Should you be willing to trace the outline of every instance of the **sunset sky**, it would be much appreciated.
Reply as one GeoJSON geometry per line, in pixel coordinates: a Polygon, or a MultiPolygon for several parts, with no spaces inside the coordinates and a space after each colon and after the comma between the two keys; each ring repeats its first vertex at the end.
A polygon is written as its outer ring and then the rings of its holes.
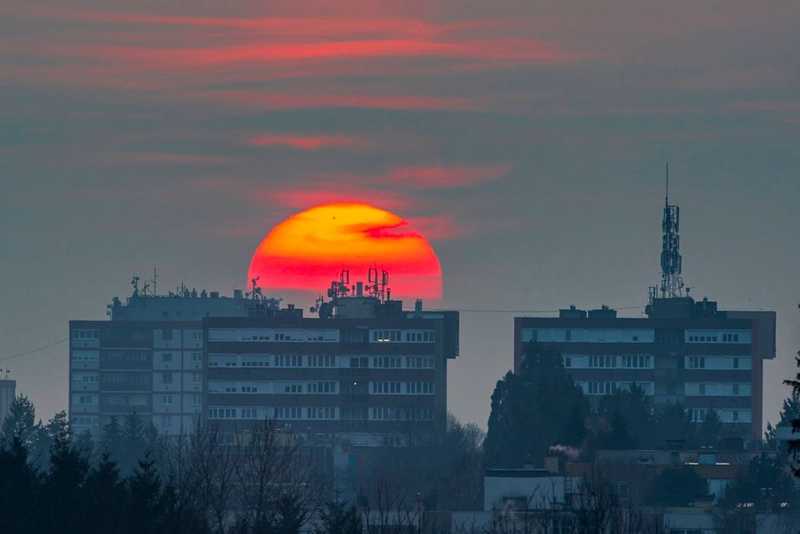
{"type": "MultiPolygon", "coordinates": [[[[370,2],[146,1],[130,2],[5,0],[0,6],[0,359],[65,339],[69,319],[102,319],[113,295],[128,296],[131,274],[147,275],[157,263],[163,289],[179,284],[227,292],[244,286],[251,255],[270,229],[294,213],[323,202],[362,201],[398,214],[431,242],[441,263],[444,284],[442,306],[462,309],[462,355],[450,365],[449,407],[461,419],[486,425],[492,385],[512,364],[512,310],[553,310],[566,305],[623,307],[626,314],[640,314],[650,285],[657,283],[664,160],[671,162],[673,200],[681,205],[685,278],[694,295],[719,300],[721,307],[777,310],[779,360],[766,365],[766,418],[773,420],[786,391],[779,382],[795,372],[793,355],[800,346],[800,246],[796,243],[800,210],[800,4],[795,0],[544,2],[526,0],[370,2]]],[[[67,349],[64,343],[30,355],[0,362],[47,417],[67,404],[67,349]]]]}

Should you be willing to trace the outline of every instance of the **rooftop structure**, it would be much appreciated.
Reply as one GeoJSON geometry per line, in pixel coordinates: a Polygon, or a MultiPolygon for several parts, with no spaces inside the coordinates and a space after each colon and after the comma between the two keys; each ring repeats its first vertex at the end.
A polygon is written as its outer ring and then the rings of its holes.
{"type": "Polygon", "coordinates": [[[657,403],[680,402],[687,408],[692,421],[701,423],[710,410],[714,410],[729,431],[747,440],[759,440],[762,433],[763,359],[775,358],[775,313],[763,311],[722,311],[715,301],[693,299],[682,283],[682,262],[679,249],[679,209],[667,199],[662,222],[661,285],[651,288],[645,317],[618,317],[617,311],[605,306],[587,311],[572,307],[561,310],[558,317],[539,318],[521,317],[515,319],[515,369],[519,370],[529,343],[537,343],[562,354],[564,365],[585,394],[591,397],[609,395],[617,390],[638,386],[657,403]]]}

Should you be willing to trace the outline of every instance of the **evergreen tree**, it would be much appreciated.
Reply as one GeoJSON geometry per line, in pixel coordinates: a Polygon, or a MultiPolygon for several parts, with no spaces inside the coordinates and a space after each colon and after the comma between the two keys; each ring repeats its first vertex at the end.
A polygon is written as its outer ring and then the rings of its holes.
{"type": "Polygon", "coordinates": [[[108,453],[109,457],[119,465],[123,452],[123,436],[122,429],[116,416],[111,416],[109,423],[103,427],[100,442],[100,450],[104,453],[108,453]]]}
{"type": "MultiPolygon", "coordinates": [[[[777,428],[785,428],[792,429],[793,421],[800,420],[800,389],[793,388],[790,396],[783,401],[782,407],[779,413],[779,419],[776,427],[768,423],[765,435],[765,440],[769,448],[777,449],[779,444],[777,437],[777,428]]],[[[785,447],[778,452],[785,453],[785,447]]]]}
{"type": "Polygon", "coordinates": [[[27,450],[20,436],[15,436],[7,447],[0,449],[0,532],[24,534],[34,532],[37,507],[36,502],[39,492],[40,481],[37,475],[29,464],[27,450]]]}
{"type": "Polygon", "coordinates": [[[112,461],[109,454],[105,452],[101,456],[96,466],[89,471],[85,485],[87,520],[83,532],[90,534],[113,534],[122,532],[125,507],[125,502],[127,498],[126,489],[120,478],[119,469],[116,463],[112,461]]]}
{"type": "Polygon", "coordinates": [[[144,459],[147,449],[145,438],[145,432],[146,428],[144,422],[137,412],[132,412],[125,417],[122,429],[122,433],[121,454],[119,460],[120,466],[123,474],[127,475],[132,472],[140,460],[144,459]]]}
{"type": "Polygon", "coordinates": [[[138,464],[132,476],[128,482],[129,496],[126,521],[127,531],[131,534],[151,534],[159,531],[159,524],[163,521],[162,494],[162,484],[153,462],[147,454],[138,464]]]}
{"type": "Polygon", "coordinates": [[[709,492],[708,483],[692,468],[688,466],[671,467],[664,470],[653,480],[647,495],[646,502],[651,505],[680,507],[689,506],[697,500],[708,498],[709,492]]]}
{"type": "Polygon", "coordinates": [[[636,441],[629,433],[627,420],[618,412],[614,412],[610,418],[610,427],[608,431],[603,433],[597,438],[596,447],[599,448],[615,450],[623,450],[636,448],[636,441]]]}
{"type": "Polygon", "coordinates": [[[563,439],[575,442],[579,439],[588,409],[588,405],[581,391],[566,372],[559,354],[543,350],[537,344],[528,344],[519,374],[509,373],[498,382],[492,397],[492,407],[484,449],[487,466],[504,467],[519,466],[525,464],[541,464],[550,447],[559,443],[563,439]],[[580,428],[568,428],[576,425],[580,428]]]}
{"type": "Polygon", "coordinates": [[[601,398],[598,407],[598,415],[606,421],[612,432],[616,428],[617,436],[614,440],[618,441],[624,438],[620,433],[624,427],[627,436],[624,440],[629,448],[642,447],[651,447],[656,445],[653,441],[653,426],[655,422],[655,411],[651,401],[642,388],[634,385],[629,389],[619,389],[612,394],[601,398]]]}
{"type": "Polygon", "coordinates": [[[83,526],[82,504],[84,482],[88,471],[88,465],[78,450],[74,448],[70,438],[69,426],[64,413],[60,412],[48,424],[48,434],[53,442],[50,454],[50,467],[44,489],[45,502],[47,513],[45,517],[46,524],[45,531],[50,532],[79,532],[83,526]]]}
{"type": "Polygon", "coordinates": [[[676,403],[668,403],[661,406],[656,410],[655,421],[652,433],[654,440],[652,445],[656,447],[662,447],[669,442],[679,442],[685,445],[693,443],[694,432],[694,427],[683,405],[676,403]]]}
{"type": "Polygon", "coordinates": [[[4,420],[0,432],[0,447],[4,446],[9,447],[16,437],[23,447],[28,448],[32,445],[36,428],[35,421],[35,409],[33,403],[25,396],[21,394],[14,399],[9,408],[9,411],[4,420]]]}
{"type": "Polygon", "coordinates": [[[716,411],[712,409],[706,413],[703,421],[698,428],[695,437],[696,445],[700,447],[714,447],[718,446],[722,433],[723,428],[722,423],[716,411]]]}
{"type": "Polygon", "coordinates": [[[721,501],[722,506],[733,510],[741,507],[740,503],[752,503],[759,512],[779,511],[783,509],[782,503],[788,503],[789,508],[793,509],[799,502],[797,490],[792,479],[781,460],[763,454],[752,459],[745,470],[741,471],[734,481],[729,484],[721,501]]]}
{"type": "Polygon", "coordinates": [[[96,448],[91,434],[87,429],[76,437],[74,441],[74,446],[86,462],[90,465],[94,463],[96,448]]]}
{"type": "MultiPolygon", "coordinates": [[[[788,451],[794,461],[792,467],[795,477],[800,477],[800,462],[797,461],[800,454],[800,437],[794,437],[788,441],[788,451]]],[[[786,380],[785,383],[791,386],[793,391],[791,399],[793,399],[800,395],[800,373],[797,373],[794,380],[786,380]]],[[[791,416],[791,427],[793,433],[800,433],[800,415],[791,415],[787,414],[787,418],[791,416]]],[[[800,367],[800,350],[796,359],[796,364],[800,367]]]]}

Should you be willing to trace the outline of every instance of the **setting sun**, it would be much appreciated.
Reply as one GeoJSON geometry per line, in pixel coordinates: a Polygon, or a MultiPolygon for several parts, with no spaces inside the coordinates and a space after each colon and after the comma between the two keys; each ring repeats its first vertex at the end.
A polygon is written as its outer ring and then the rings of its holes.
{"type": "Polygon", "coordinates": [[[348,269],[354,280],[365,279],[369,267],[374,266],[389,272],[392,294],[397,297],[439,299],[442,293],[442,276],[440,263],[433,248],[423,236],[411,228],[407,221],[390,212],[367,204],[350,202],[320,205],[295,214],[275,226],[255,249],[248,271],[248,279],[259,278],[259,285],[267,291],[305,291],[321,293],[343,269],[348,269]]]}

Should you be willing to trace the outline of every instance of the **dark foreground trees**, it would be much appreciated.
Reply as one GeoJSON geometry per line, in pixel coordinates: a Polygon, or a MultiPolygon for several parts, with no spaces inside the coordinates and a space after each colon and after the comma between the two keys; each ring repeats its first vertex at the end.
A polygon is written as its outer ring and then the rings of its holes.
{"type": "Polygon", "coordinates": [[[536,344],[528,344],[519,374],[510,372],[498,382],[492,395],[491,413],[484,448],[486,465],[493,467],[513,467],[528,464],[541,464],[550,447],[557,444],[567,446],[580,446],[585,436],[585,419],[589,412],[589,407],[580,390],[565,371],[560,354],[545,350],[536,344]]]}
{"type": "Polygon", "coordinates": [[[37,446],[34,440],[24,440],[26,433],[11,431],[0,447],[0,533],[43,534],[74,532],[94,534],[195,534],[214,533],[257,534],[296,534],[317,505],[315,499],[324,494],[291,436],[281,433],[268,422],[247,432],[236,433],[234,442],[226,441],[215,428],[202,428],[188,440],[162,444],[158,451],[145,448],[129,476],[124,476],[108,450],[98,453],[96,461],[90,461],[83,444],[72,437],[66,419],[59,419],[49,428],[52,434],[46,469],[40,469],[29,454],[37,446]]]}

